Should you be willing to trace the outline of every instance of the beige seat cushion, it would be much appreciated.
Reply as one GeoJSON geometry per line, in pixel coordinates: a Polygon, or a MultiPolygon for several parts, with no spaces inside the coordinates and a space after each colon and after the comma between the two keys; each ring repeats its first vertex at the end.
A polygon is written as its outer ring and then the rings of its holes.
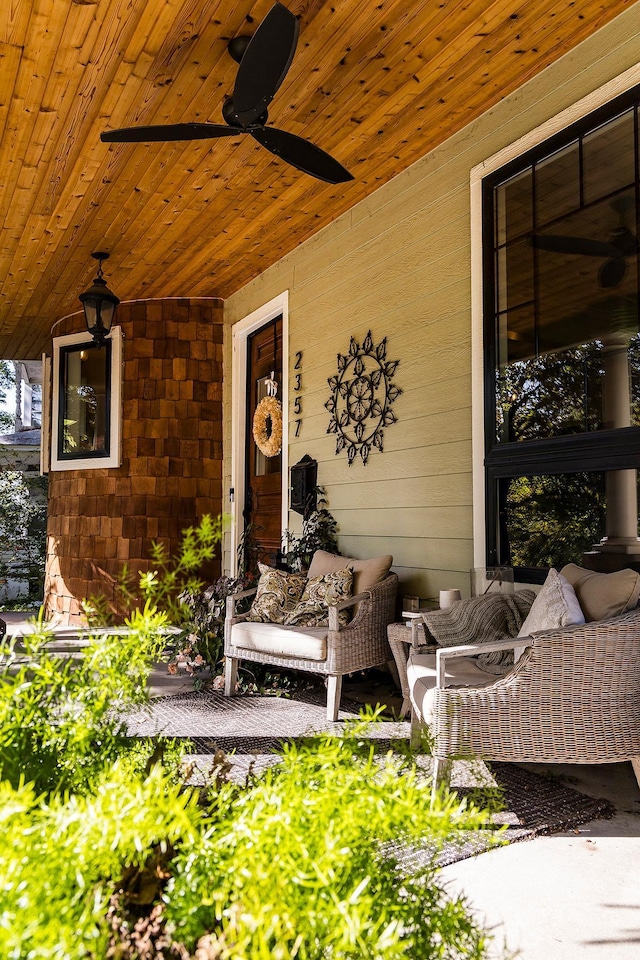
{"type": "Polygon", "coordinates": [[[332,554],[319,549],[313,556],[308,573],[309,579],[338,571],[349,565],[353,571],[353,594],[356,595],[383,581],[387,576],[393,562],[393,558],[390,554],[366,560],[361,560],[332,554]]]}
{"type": "MultiPolygon", "coordinates": [[[[407,678],[412,701],[424,722],[431,723],[433,716],[433,691],[436,685],[436,654],[426,654],[414,653],[409,656],[407,663],[407,678]]],[[[463,687],[480,688],[496,682],[498,678],[494,675],[481,670],[474,659],[470,657],[452,657],[445,660],[445,681],[447,687],[463,687]]]]}
{"type": "Polygon", "coordinates": [[[293,626],[286,626],[270,623],[243,621],[233,625],[231,633],[231,641],[234,646],[253,651],[279,656],[318,661],[326,660],[328,628],[301,628],[293,626]]]}
{"type": "Polygon", "coordinates": [[[601,573],[584,568],[574,564],[568,564],[560,571],[573,587],[587,621],[597,621],[611,618],[637,607],[640,597],[640,574],[628,568],[610,573],[601,573]]]}

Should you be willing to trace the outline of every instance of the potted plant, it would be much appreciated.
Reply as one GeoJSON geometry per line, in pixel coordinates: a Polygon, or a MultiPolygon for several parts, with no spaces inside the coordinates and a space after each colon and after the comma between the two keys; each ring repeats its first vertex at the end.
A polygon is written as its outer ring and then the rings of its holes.
{"type": "Polygon", "coordinates": [[[337,522],[326,506],[327,501],[323,487],[316,487],[318,507],[310,511],[304,515],[301,535],[297,536],[286,530],[284,536],[284,547],[282,553],[284,563],[288,569],[294,572],[303,572],[308,569],[314,554],[317,550],[325,550],[330,553],[339,554],[337,534],[337,522]]]}

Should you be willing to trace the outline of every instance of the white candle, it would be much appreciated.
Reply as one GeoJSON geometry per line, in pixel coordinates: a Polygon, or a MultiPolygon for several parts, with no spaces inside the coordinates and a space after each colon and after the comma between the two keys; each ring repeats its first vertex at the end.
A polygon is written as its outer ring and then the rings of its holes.
{"type": "Polygon", "coordinates": [[[439,595],[439,601],[440,609],[449,609],[453,604],[461,599],[461,593],[459,589],[448,589],[446,590],[440,590],[439,595]]]}

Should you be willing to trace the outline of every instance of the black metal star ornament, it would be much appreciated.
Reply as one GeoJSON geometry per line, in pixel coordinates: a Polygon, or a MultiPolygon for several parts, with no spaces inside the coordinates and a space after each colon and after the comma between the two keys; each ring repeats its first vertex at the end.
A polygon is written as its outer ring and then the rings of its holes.
{"type": "Polygon", "coordinates": [[[397,418],[390,408],[392,404],[402,392],[391,380],[400,361],[388,361],[386,357],[387,349],[386,337],[375,347],[370,330],[361,344],[351,337],[348,355],[337,354],[338,374],[328,379],[331,395],[325,406],[331,415],[327,432],[337,434],[335,455],[346,449],[349,466],[359,454],[365,466],[373,447],[383,452],[384,428],[396,422],[397,418]]]}

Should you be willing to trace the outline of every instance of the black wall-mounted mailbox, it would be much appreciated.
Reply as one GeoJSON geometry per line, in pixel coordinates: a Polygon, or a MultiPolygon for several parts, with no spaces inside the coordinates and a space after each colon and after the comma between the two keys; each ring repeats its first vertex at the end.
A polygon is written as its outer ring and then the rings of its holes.
{"type": "Polygon", "coordinates": [[[300,461],[291,467],[291,509],[305,517],[317,509],[317,461],[306,454],[300,461]]]}

